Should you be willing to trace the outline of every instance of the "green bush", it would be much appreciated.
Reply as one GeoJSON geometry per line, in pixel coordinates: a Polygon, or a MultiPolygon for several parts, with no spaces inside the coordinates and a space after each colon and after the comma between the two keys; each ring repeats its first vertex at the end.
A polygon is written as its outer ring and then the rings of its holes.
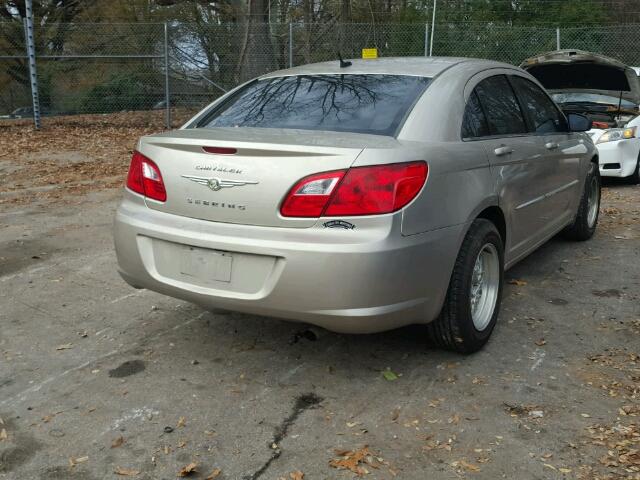
{"type": "Polygon", "coordinates": [[[150,109],[157,100],[156,96],[149,92],[149,78],[145,79],[140,76],[133,73],[128,72],[126,73],[117,73],[113,74],[103,83],[92,87],[85,95],[82,102],[82,110],[87,113],[105,113],[126,110],[141,110],[150,109]]]}

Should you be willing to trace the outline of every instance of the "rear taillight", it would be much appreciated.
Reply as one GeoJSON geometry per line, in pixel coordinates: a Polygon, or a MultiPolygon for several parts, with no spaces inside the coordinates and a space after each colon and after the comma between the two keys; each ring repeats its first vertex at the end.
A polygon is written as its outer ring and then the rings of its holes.
{"type": "Polygon", "coordinates": [[[146,197],[162,202],[166,201],[166,191],[160,171],[154,162],[137,151],[134,151],[131,162],[127,178],[127,188],[146,197]]]}
{"type": "Polygon", "coordinates": [[[285,198],[281,208],[281,215],[289,217],[352,216],[391,213],[404,207],[420,192],[427,178],[428,166],[422,161],[405,163],[360,167],[312,175],[304,178],[294,185],[285,198]]]}

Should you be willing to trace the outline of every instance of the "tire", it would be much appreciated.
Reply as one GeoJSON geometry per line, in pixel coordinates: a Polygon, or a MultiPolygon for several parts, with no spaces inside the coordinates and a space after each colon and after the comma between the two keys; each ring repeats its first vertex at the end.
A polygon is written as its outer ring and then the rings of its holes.
{"type": "Polygon", "coordinates": [[[498,318],[504,278],[504,248],[501,236],[493,223],[485,219],[475,219],[465,237],[457,257],[442,310],[438,318],[427,325],[428,334],[431,341],[439,347],[465,354],[473,353],[481,349],[489,339],[498,318]],[[475,296],[477,307],[475,317],[473,311],[473,289],[477,284],[474,280],[478,261],[484,264],[487,279],[493,286],[486,288],[486,300],[482,301],[485,289],[481,290],[480,300],[475,296]],[[493,260],[485,264],[486,259],[495,256],[495,265],[493,260]]]}
{"type": "Polygon", "coordinates": [[[628,177],[626,179],[628,184],[635,185],[640,184],[640,155],[639,155],[634,172],[628,177]]]}
{"type": "Polygon", "coordinates": [[[584,241],[590,239],[595,232],[597,225],[601,197],[600,192],[601,182],[597,163],[590,163],[589,171],[585,180],[585,184],[576,217],[573,223],[566,228],[563,233],[567,238],[577,241],[584,241]],[[595,197],[593,196],[595,191],[595,197]]]}

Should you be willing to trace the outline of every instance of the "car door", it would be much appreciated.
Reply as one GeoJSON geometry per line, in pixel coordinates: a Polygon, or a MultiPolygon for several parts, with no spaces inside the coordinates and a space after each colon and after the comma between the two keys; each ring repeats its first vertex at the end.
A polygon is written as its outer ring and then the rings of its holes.
{"type": "Polygon", "coordinates": [[[473,140],[480,142],[485,150],[495,179],[501,206],[507,218],[507,263],[524,255],[542,238],[541,230],[544,226],[544,211],[541,200],[544,196],[544,166],[541,160],[541,149],[537,138],[529,133],[525,118],[513,89],[505,74],[497,74],[480,80],[475,86],[467,104],[466,118],[472,110],[480,110],[486,122],[483,132],[470,133],[477,135],[473,140]]]}
{"type": "Polygon", "coordinates": [[[540,145],[543,156],[542,161],[545,171],[545,198],[543,202],[545,209],[545,230],[547,234],[553,234],[559,228],[565,225],[575,210],[575,199],[579,197],[581,187],[578,180],[579,176],[580,154],[584,153],[584,149],[576,135],[569,133],[566,119],[543,89],[527,78],[517,75],[513,75],[509,77],[513,85],[529,123],[530,130],[534,133],[540,145]]]}

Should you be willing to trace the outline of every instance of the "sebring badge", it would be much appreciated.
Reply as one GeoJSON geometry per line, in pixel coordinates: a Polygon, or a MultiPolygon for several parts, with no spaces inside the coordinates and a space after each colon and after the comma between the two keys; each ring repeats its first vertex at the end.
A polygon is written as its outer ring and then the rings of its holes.
{"type": "Polygon", "coordinates": [[[206,186],[213,191],[218,191],[224,188],[228,188],[253,184],[258,184],[258,181],[243,181],[222,179],[214,177],[204,177],[188,175],[182,175],[182,177],[192,181],[199,184],[206,186]]]}

